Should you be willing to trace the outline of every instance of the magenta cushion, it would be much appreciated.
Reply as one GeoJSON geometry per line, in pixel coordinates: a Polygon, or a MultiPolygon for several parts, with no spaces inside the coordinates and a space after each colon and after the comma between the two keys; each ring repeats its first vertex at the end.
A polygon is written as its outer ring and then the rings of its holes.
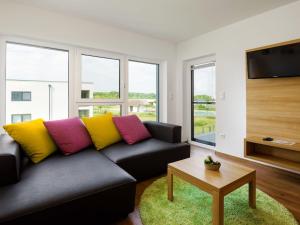
{"type": "Polygon", "coordinates": [[[93,144],[92,143],[91,139],[84,125],[81,120],[77,117],[73,118],[60,120],[56,120],[44,122],[44,124],[48,131],[50,135],[59,148],[65,155],[69,155],[79,151],[93,144]]]}
{"type": "Polygon", "coordinates": [[[133,144],[140,141],[151,137],[151,135],[148,131],[144,125],[136,115],[128,115],[130,116],[113,117],[113,121],[115,125],[119,131],[123,139],[129,144],[133,144]]]}

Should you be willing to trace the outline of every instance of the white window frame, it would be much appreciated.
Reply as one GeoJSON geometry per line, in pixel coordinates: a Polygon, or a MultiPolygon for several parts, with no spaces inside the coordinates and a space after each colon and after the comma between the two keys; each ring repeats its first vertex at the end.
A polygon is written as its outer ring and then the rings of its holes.
{"type": "MultiPolygon", "coordinates": [[[[126,93],[128,93],[129,89],[128,90],[129,84],[129,75],[128,62],[130,61],[134,61],[142,63],[154,64],[158,65],[159,68],[158,73],[158,80],[155,82],[158,82],[158,89],[157,87],[158,95],[158,121],[162,121],[167,122],[166,118],[166,114],[164,114],[164,112],[167,113],[167,111],[166,110],[162,110],[162,107],[165,105],[161,103],[163,103],[165,94],[163,88],[162,88],[165,81],[164,80],[163,72],[164,66],[162,61],[158,60],[151,60],[143,58],[137,57],[132,57],[128,56],[126,62],[127,60],[127,67],[126,72],[127,70],[126,83],[126,93]]],[[[128,96],[127,94],[126,105],[126,116],[128,113],[128,96]]],[[[167,89],[166,92],[167,94],[167,89]]]]}
{"type": "Polygon", "coordinates": [[[76,52],[76,90],[77,90],[75,95],[77,104],[78,103],[87,103],[85,102],[94,103],[123,103],[124,101],[124,85],[125,73],[124,75],[125,67],[125,56],[120,54],[97,50],[83,49],[77,49],[76,52]],[[84,55],[91,56],[95,57],[112,59],[119,60],[120,64],[120,71],[119,84],[120,98],[118,99],[82,99],[81,96],[81,65],[82,67],[81,56],[84,55]]]}
{"type": "MultiPolygon", "coordinates": [[[[22,45],[27,45],[35,47],[47,48],[56,50],[67,51],[68,53],[68,97],[68,116],[74,116],[75,109],[74,106],[74,76],[71,74],[74,74],[74,63],[75,65],[74,56],[74,48],[71,46],[60,44],[49,42],[40,41],[36,40],[18,37],[8,36],[0,36],[0,100],[1,104],[0,111],[0,126],[4,125],[6,120],[6,43],[14,43],[22,45]]],[[[0,128],[0,133],[4,131],[0,128]]]]}
{"type": "Polygon", "coordinates": [[[167,61],[131,56],[124,54],[101,50],[93,49],[47,41],[43,41],[32,39],[14,36],[0,35],[0,133],[4,132],[2,128],[6,120],[6,47],[6,43],[14,43],[38,47],[68,51],[69,55],[68,93],[69,97],[68,100],[68,116],[71,117],[78,116],[78,110],[80,106],[109,105],[121,105],[121,115],[128,115],[128,63],[130,60],[144,63],[157,64],[159,65],[159,78],[158,82],[159,84],[158,88],[159,96],[159,113],[158,117],[160,121],[167,122],[167,61]],[[104,58],[116,59],[120,60],[120,99],[81,99],[81,55],[87,55],[104,58]]]}

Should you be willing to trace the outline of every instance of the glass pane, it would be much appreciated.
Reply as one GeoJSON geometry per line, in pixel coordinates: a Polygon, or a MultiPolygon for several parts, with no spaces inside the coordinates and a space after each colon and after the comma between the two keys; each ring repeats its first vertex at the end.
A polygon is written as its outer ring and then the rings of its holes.
{"type": "Polygon", "coordinates": [[[121,106],[119,105],[96,105],[94,106],[80,106],[79,109],[79,117],[89,117],[106,114],[106,113],[110,112],[115,116],[120,116],[121,114],[121,106]]]}
{"type": "Polygon", "coordinates": [[[210,145],[215,145],[215,126],[216,114],[215,101],[216,97],[215,92],[215,65],[210,65],[195,69],[193,73],[193,106],[193,123],[192,127],[193,131],[193,135],[192,139],[199,142],[210,145]]]}
{"type": "Polygon", "coordinates": [[[22,122],[22,119],[21,115],[17,114],[15,115],[11,115],[11,123],[17,123],[22,122]]]}
{"type": "Polygon", "coordinates": [[[120,76],[120,61],[116,59],[111,59],[91,56],[83,55],[81,56],[82,62],[81,69],[82,67],[81,76],[81,89],[85,91],[89,91],[89,98],[94,99],[116,99],[120,98],[120,90],[119,92],[120,86],[119,82],[120,76]]]}
{"type": "Polygon", "coordinates": [[[23,97],[23,101],[31,101],[31,92],[23,92],[23,96],[21,97],[23,97]]]}
{"type": "MultiPolygon", "coordinates": [[[[42,118],[45,120],[54,119],[62,119],[68,117],[68,52],[59,50],[19,44],[11,43],[7,43],[6,54],[6,123],[14,122],[12,115],[15,114],[31,114],[31,119],[42,118]],[[13,100],[17,98],[17,102],[13,100]]],[[[29,117],[24,116],[28,119],[29,117]]]]}
{"type": "Polygon", "coordinates": [[[89,99],[90,97],[90,91],[88,90],[82,90],[81,93],[81,98],[84,99],[89,99]]]}
{"type": "Polygon", "coordinates": [[[22,92],[12,92],[11,95],[11,100],[14,101],[22,101],[22,92]]]}
{"type": "Polygon", "coordinates": [[[31,114],[26,114],[22,115],[22,121],[27,121],[31,120],[31,114]]]}
{"type": "Polygon", "coordinates": [[[138,115],[141,120],[146,121],[154,121],[158,120],[158,114],[157,116],[158,108],[158,88],[157,90],[158,84],[158,69],[159,65],[132,61],[129,61],[129,82],[128,105],[128,114],[134,114],[138,115]]]}

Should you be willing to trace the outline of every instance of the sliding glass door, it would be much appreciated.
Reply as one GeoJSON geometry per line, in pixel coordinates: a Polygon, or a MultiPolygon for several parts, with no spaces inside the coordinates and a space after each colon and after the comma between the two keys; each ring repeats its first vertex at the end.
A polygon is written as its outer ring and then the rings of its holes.
{"type": "Polygon", "coordinates": [[[191,103],[191,137],[192,141],[194,141],[211,146],[215,146],[215,130],[216,114],[216,110],[215,105],[216,105],[215,82],[215,62],[209,62],[204,64],[196,65],[191,66],[191,91],[192,89],[191,98],[192,96],[191,103]]]}

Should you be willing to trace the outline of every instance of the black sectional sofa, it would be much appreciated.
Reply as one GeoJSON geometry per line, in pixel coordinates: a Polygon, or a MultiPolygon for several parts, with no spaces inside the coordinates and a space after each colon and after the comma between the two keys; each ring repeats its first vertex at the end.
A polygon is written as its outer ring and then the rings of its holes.
{"type": "Polygon", "coordinates": [[[181,142],[181,127],[164,123],[150,122],[144,122],[153,137],[133,145],[128,145],[122,142],[113,145],[101,151],[97,151],[92,147],[70,156],[64,156],[58,152],[38,164],[32,164],[23,154],[18,144],[6,135],[1,135],[0,140],[0,225],[69,224],[106,224],[128,215],[134,208],[136,181],[146,179],[166,172],[167,163],[190,157],[190,145],[181,142]]]}

